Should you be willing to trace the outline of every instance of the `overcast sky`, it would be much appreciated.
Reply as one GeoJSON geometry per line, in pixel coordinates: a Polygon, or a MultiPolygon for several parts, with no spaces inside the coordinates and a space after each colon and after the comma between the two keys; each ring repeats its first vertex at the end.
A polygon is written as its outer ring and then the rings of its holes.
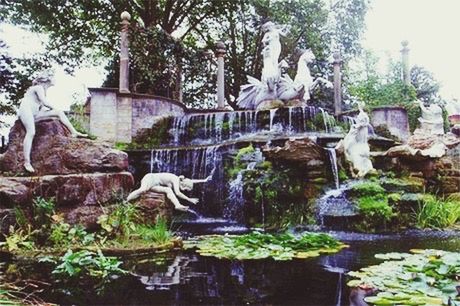
{"type": "MultiPolygon", "coordinates": [[[[448,99],[453,97],[460,98],[460,87],[456,75],[460,70],[460,43],[458,31],[460,30],[460,0],[371,0],[371,8],[366,17],[367,30],[364,35],[363,46],[374,51],[385,61],[387,52],[394,58],[400,58],[401,40],[409,40],[410,60],[411,65],[421,65],[433,72],[435,76],[443,85],[441,91],[444,97],[448,99]]],[[[95,87],[100,86],[104,78],[103,68],[83,68],[77,71],[74,77],[68,76],[57,66],[57,83],[54,88],[50,88],[48,97],[52,104],[66,110],[72,102],[71,95],[75,92],[82,91],[87,87],[95,87]]],[[[24,53],[42,51],[43,48],[39,42],[44,38],[39,35],[30,33],[8,25],[0,25],[0,35],[10,47],[11,54],[19,56],[24,53]]]]}

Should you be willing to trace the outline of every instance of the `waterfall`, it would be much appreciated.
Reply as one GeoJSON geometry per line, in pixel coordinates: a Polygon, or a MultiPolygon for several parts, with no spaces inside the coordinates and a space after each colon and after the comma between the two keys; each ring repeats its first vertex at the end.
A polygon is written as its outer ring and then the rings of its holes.
{"type": "Polygon", "coordinates": [[[273,130],[273,126],[274,118],[276,114],[276,111],[279,109],[274,108],[276,109],[270,109],[270,123],[269,128],[270,126],[269,130],[271,131],[273,130]]]}
{"type": "Polygon", "coordinates": [[[328,153],[328,155],[330,160],[332,173],[334,177],[335,187],[337,189],[339,188],[339,184],[338,169],[337,163],[336,152],[335,148],[326,148],[328,153]]]}
{"type": "Polygon", "coordinates": [[[223,213],[223,217],[226,219],[239,222],[242,222],[243,220],[244,203],[245,203],[244,197],[243,180],[243,175],[246,170],[253,170],[258,162],[250,162],[245,169],[238,172],[237,176],[234,180],[229,183],[228,202],[229,202],[224,209],[223,213]]]}
{"type": "Polygon", "coordinates": [[[215,121],[215,126],[217,142],[220,142],[222,139],[222,131],[225,115],[225,113],[224,112],[220,112],[215,114],[214,113],[215,121]]]}

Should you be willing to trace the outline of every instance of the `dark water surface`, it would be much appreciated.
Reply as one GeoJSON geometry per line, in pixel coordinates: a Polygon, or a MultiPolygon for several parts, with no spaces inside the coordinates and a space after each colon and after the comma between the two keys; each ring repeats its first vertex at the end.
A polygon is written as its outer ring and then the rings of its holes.
{"type": "Polygon", "coordinates": [[[48,301],[64,304],[154,305],[219,305],[224,304],[241,305],[245,304],[310,305],[350,305],[350,290],[346,285],[347,279],[346,272],[381,262],[373,257],[376,253],[395,252],[406,252],[413,248],[429,248],[453,251],[460,251],[460,239],[459,232],[416,232],[399,235],[377,235],[330,232],[335,236],[351,246],[335,254],[311,259],[286,261],[262,260],[232,261],[200,256],[192,252],[185,252],[125,260],[125,268],[133,272],[132,275],[120,277],[112,282],[107,288],[104,295],[98,297],[91,288],[74,288],[74,292],[62,291],[58,293],[48,290],[43,297],[48,301]]]}

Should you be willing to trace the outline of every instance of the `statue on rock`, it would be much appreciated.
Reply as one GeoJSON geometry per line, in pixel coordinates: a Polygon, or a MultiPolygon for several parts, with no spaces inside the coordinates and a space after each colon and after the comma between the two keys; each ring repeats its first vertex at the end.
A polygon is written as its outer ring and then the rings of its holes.
{"type": "Polygon", "coordinates": [[[359,113],[356,119],[356,123],[352,124],[348,133],[338,146],[336,149],[342,145],[345,153],[345,157],[352,165],[351,173],[355,177],[363,177],[369,172],[374,170],[370,157],[370,148],[368,142],[368,128],[370,124],[369,116],[364,111],[361,103],[358,103],[359,113]],[[354,170],[359,172],[355,174],[354,170]]]}
{"type": "Polygon", "coordinates": [[[165,194],[168,199],[172,202],[176,210],[184,211],[188,211],[188,206],[181,205],[178,199],[179,198],[193,204],[198,204],[198,198],[189,198],[180,191],[191,191],[193,188],[193,184],[207,182],[211,180],[211,175],[205,179],[190,179],[170,173],[148,173],[142,178],[140,188],[130,193],[127,198],[127,201],[131,201],[139,197],[143,192],[152,191],[165,194]]]}
{"type": "Polygon", "coordinates": [[[313,52],[309,49],[303,52],[298,61],[297,68],[297,72],[293,81],[287,73],[283,73],[289,66],[285,60],[279,61],[281,50],[280,36],[285,36],[288,31],[286,27],[274,24],[273,22],[267,22],[262,27],[262,31],[265,32],[262,41],[263,47],[262,51],[263,65],[261,77],[260,81],[254,77],[248,76],[248,84],[242,85],[237,100],[237,104],[240,108],[261,110],[287,106],[286,103],[290,101],[296,101],[296,104],[305,105],[310,99],[311,90],[320,82],[325,83],[327,87],[331,87],[332,83],[322,78],[313,79],[310,72],[308,65],[312,63],[315,59],[313,52]]]}
{"type": "Polygon", "coordinates": [[[422,117],[418,119],[421,124],[419,132],[423,134],[436,135],[444,135],[444,124],[443,115],[441,107],[437,104],[432,104],[426,108],[422,101],[418,101],[422,113],[422,117]]]}
{"type": "Polygon", "coordinates": [[[54,73],[50,70],[46,70],[38,75],[32,82],[32,86],[28,88],[20,104],[18,112],[18,116],[25,128],[26,132],[23,144],[24,164],[24,168],[29,172],[33,173],[35,171],[31,164],[31,160],[30,157],[33,139],[35,135],[35,122],[41,120],[52,118],[58,118],[69,130],[74,137],[87,137],[87,135],[78,132],[72,125],[66,116],[63,111],[54,109],[48,102],[46,98],[46,92],[48,88],[54,85],[54,73]]]}

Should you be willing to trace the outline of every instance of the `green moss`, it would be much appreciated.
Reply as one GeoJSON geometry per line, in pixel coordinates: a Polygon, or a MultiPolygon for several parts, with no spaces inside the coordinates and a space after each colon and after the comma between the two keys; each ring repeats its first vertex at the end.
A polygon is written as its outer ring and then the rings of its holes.
{"type": "Polygon", "coordinates": [[[383,197],[385,190],[378,182],[362,182],[364,183],[357,184],[352,187],[351,190],[353,196],[366,196],[383,197]]]}
{"type": "Polygon", "coordinates": [[[169,132],[169,128],[170,122],[172,117],[165,117],[158,121],[149,129],[141,130],[133,139],[131,143],[121,146],[125,149],[150,149],[152,148],[168,142],[172,138],[169,132]]]}
{"type": "Polygon", "coordinates": [[[325,131],[326,129],[323,116],[321,113],[317,113],[312,119],[307,119],[306,122],[306,127],[308,131],[325,131]]]}

